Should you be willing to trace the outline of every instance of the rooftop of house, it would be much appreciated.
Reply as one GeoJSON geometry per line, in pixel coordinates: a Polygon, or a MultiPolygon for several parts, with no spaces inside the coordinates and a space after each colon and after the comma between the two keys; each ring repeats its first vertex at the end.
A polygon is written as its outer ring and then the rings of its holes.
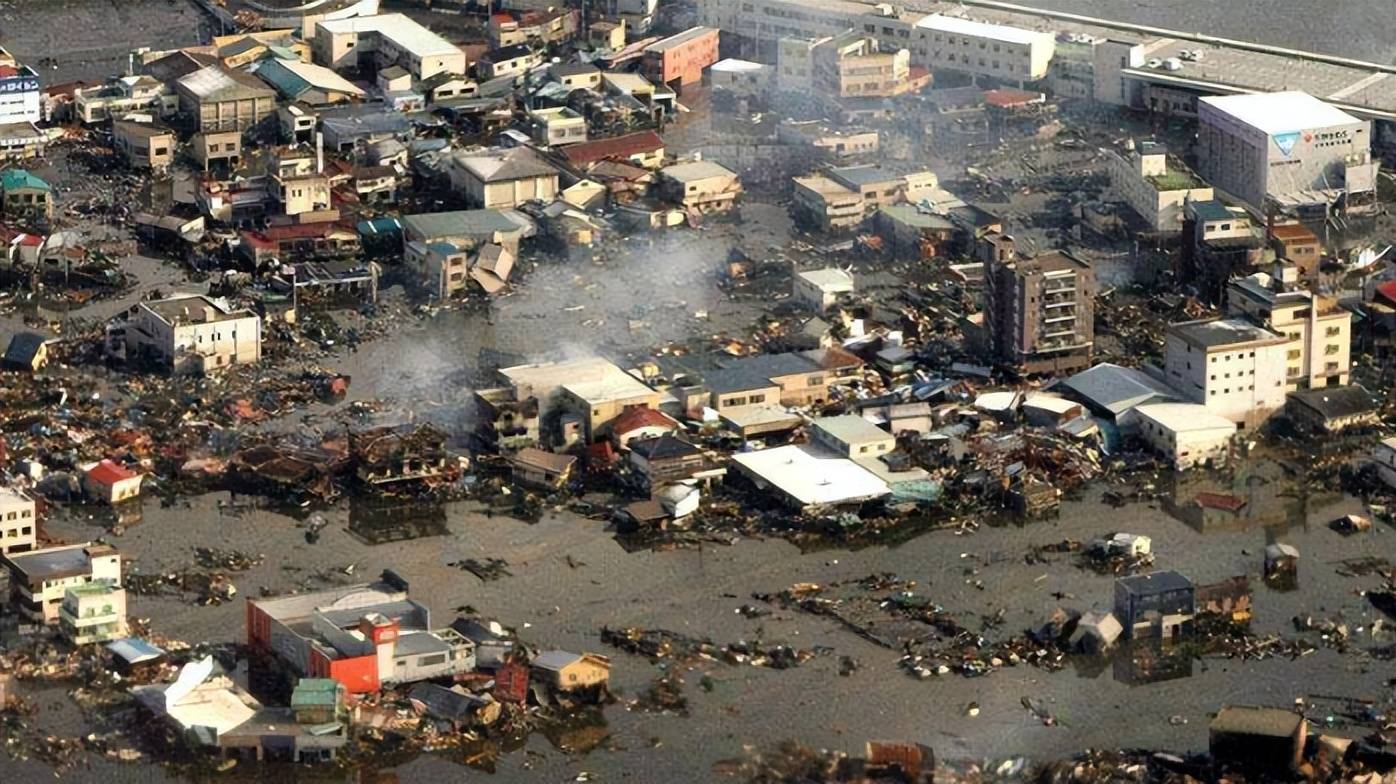
{"type": "Polygon", "coordinates": [[[1136,408],[1136,412],[1142,417],[1152,421],[1172,432],[1177,433],[1210,430],[1221,430],[1236,431],[1235,423],[1226,418],[1210,412],[1205,406],[1193,403],[1179,403],[1165,402],[1141,405],[1136,408]]]}
{"type": "Polygon", "coordinates": [[[677,459],[701,455],[703,451],[698,447],[673,435],[667,434],[652,438],[632,440],[629,444],[631,451],[650,461],[677,459]]]}
{"type": "Polygon", "coordinates": [[[503,150],[492,150],[476,152],[461,152],[456,154],[455,160],[473,176],[486,183],[506,182],[510,181],[543,177],[557,177],[558,170],[528,147],[516,147],[503,150]]]}
{"type": "Polygon", "coordinates": [[[690,183],[712,178],[735,177],[735,173],[718,163],[704,160],[678,164],[665,167],[660,171],[664,176],[682,183],[690,183]]]}
{"type": "Polygon", "coordinates": [[[813,421],[812,426],[843,443],[853,445],[892,440],[894,436],[861,416],[848,414],[837,416],[820,418],[813,421]]]}
{"type": "Polygon", "coordinates": [[[819,372],[820,368],[816,362],[799,353],[784,353],[759,355],[738,359],[718,370],[704,374],[705,385],[715,394],[720,394],[769,388],[777,385],[773,379],[805,373],[819,372]]]}
{"type": "Polygon", "coordinates": [[[272,98],[277,93],[260,79],[246,72],[230,69],[220,65],[210,65],[186,75],[178,80],[178,84],[191,95],[201,101],[210,102],[222,102],[258,98],[272,98]]]}
{"type": "Polygon", "coordinates": [[[1288,397],[1290,401],[1311,409],[1326,419],[1347,417],[1375,411],[1377,407],[1374,398],[1364,387],[1354,385],[1339,387],[1329,387],[1301,390],[1291,393],[1288,397]]]}
{"type": "Polygon", "coordinates": [[[628,158],[633,155],[654,153],[664,151],[665,144],[661,136],[654,131],[646,130],[615,137],[585,142],[566,146],[562,151],[563,157],[574,166],[581,166],[611,158],[628,158]]]}
{"type": "Polygon", "coordinates": [[[511,459],[515,465],[539,470],[547,473],[561,474],[567,471],[575,464],[576,460],[575,456],[554,453],[531,447],[518,451],[511,459]]]}
{"type": "Polygon", "coordinates": [[[796,276],[801,280],[825,292],[852,292],[855,286],[853,276],[845,270],[834,267],[803,271],[796,276]]]}
{"type": "Polygon", "coordinates": [[[890,492],[887,484],[865,468],[846,458],[831,457],[828,453],[808,445],[788,445],[770,449],[733,455],[732,461],[750,473],[769,483],[803,506],[831,505],[881,497],[890,492]]]}
{"type": "Polygon", "coordinates": [[[1285,738],[1294,737],[1305,721],[1304,716],[1290,709],[1246,706],[1225,706],[1216,716],[1208,727],[1214,733],[1250,735],[1285,738]]]}
{"type": "Polygon", "coordinates": [[[400,221],[408,233],[429,240],[437,238],[458,236],[473,237],[491,237],[496,234],[510,234],[526,231],[530,224],[526,217],[511,210],[475,209],[432,213],[422,213],[403,216],[400,221]]]}
{"type": "Polygon", "coordinates": [[[4,557],[14,569],[30,582],[61,579],[90,573],[92,558],[116,554],[116,550],[108,545],[87,543],[33,550],[23,553],[12,553],[4,557]]]}
{"type": "Polygon", "coordinates": [[[12,168],[0,173],[0,189],[7,191],[23,189],[33,189],[45,191],[50,191],[51,187],[47,182],[24,169],[12,168]]]}
{"type": "Polygon", "coordinates": [[[318,23],[319,29],[334,33],[376,33],[391,41],[398,47],[411,53],[417,58],[458,54],[461,50],[444,38],[404,14],[392,13],[324,21],[318,23]]]}
{"type": "Polygon", "coordinates": [[[1117,579],[1116,583],[1129,593],[1136,596],[1148,595],[1193,589],[1193,583],[1178,572],[1171,570],[1167,570],[1140,575],[1135,575],[1117,579]]]}

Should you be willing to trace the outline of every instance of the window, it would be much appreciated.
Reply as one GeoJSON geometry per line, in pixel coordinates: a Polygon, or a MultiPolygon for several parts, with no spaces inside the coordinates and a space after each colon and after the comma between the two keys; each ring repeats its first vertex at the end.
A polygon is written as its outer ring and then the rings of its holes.
{"type": "Polygon", "coordinates": [[[426,667],[439,665],[445,663],[446,659],[446,654],[434,654],[432,655],[422,656],[417,659],[417,666],[422,667],[426,667]]]}
{"type": "Polygon", "coordinates": [[[1338,327],[1334,326],[1330,326],[1326,328],[1326,337],[1335,337],[1339,335],[1342,330],[1338,327]]]}
{"type": "Polygon", "coordinates": [[[858,450],[860,454],[865,454],[868,452],[869,448],[867,445],[861,445],[858,450]]]}
{"type": "Polygon", "coordinates": [[[765,394],[754,394],[748,397],[750,403],[761,403],[765,401],[765,394]]]}

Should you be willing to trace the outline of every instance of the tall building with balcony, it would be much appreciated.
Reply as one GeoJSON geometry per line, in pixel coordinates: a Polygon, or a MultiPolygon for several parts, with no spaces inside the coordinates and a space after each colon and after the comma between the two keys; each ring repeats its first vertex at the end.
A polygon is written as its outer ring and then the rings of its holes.
{"type": "Polygon", "coordinates": [[[1298,288],[1298,269],[1292,264],[1277,264],[1274,274],[1258,273],[1230,282],[1227,291],[1227,311],[1229,315],[1249,318],[1285,337],[1285,390],[1291,392],[1304,389],[1343,386],[1349,384],[1351,337],[1351,312],[1339,305],[1336,299],[1298,288]]]}
{"type": "Polygon", "coordinates": [[[988,263],[985,276],[987,295],[986,323],[989,346],[996,359],[1027,375],[1075,371],[1089,367],[1094,336],[1093,321],[1093,299],[1096,289],[1095,273],[1088,263],[1064,251],[1055,251],[1031,258],[997,257],[988,263]]]}

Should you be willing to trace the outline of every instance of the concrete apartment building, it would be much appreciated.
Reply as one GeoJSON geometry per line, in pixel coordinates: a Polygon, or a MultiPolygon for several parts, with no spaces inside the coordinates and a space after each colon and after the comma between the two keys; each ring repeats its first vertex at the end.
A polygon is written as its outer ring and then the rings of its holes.
{"type": "Polygon", "coordinates": [[[19,491],[0,487],[0,555],[27,552],[34,549],[37,539],[37,518],[36,505],[33,499],[19,491]]]}
{"type": "Polygon", "coordinates": [[[1317,388],[1344,386],[1348,385],[1351,361],[1352,313],[1339,305],[1336,299],[1315,294],[1299,287],[1298,271],[1294,265],[1278,264],[1273,274],[1259,273],[1233,281],[1228,285],[1226,304],[1228,316],[1249,318],[1285,337],[1285,387],[1287,392],[1317,388]]]}
{"type": "Polygon", "coordinates": [[[368,66],[374,70],[387,68],[395,65],[404,68],[416,82],[427,79],[441,73],[464,74],[467,68],[466,55],[461,49],[404,14],[394,13],[324,21],[317,24],[312,40],[313,57],[317,63],[338,70],[357,70],[368,66]]]}
{"type": "Polygon", "coordinates": [[[93,582],[68,588],[65,592],[59,610],[58,621],[60,632],[71,645],[77,646],[108,642],[125,637],[127,632],[126,617],[126,592],[122,587],[106,580],[99,580],[93,582]]]}
{"type": "Polygon", "coordinates": [[[946,69],[1001,81],[1020,84],[1046,78],[1057,39],[1053,33],[1031,31],[1005,25],[980,22],[958,17],[934,14],[918,20],[915,25],[916,41],[909,45],[917,62],[933,70],[946,69]]]}
{"type": "Polygon", "coordinates": [[[164,117],[174,114],[179,108],[179,96],[164,83],[147,75],[116,77],[105,84],[86,88],[79,88],[74,91],[73,110],[76,117],[85,125],[92,125],[116,118],[132,112],[148,112],[164,117]]]}
{"type": "Polygon", "coordinates": [[[1376,163],[1371,160],[1371,124],[1303,92],[1294,91],[1201,98],[1198,102],[1199,122],[1197,153],[1200,174],[1219,189],[1263,212],[1269,199],[1283,205],[1331,202],[1339,189],[1356,194],[1374,190],[1376,163]]]}
{"type": "Polygon", "coordinates": [[[164,171],[174,160],[177,139],[172,130],[156,124],[119,120],[112,123],[113,145],[131,167],[164,171]]]}
{"type": "Polygon", "coordinates": [[[260,79],[245,72],[228,69],[221,65],[211,65],[184,76],[176,82],[180,113],[191,121],[197,131],[246,131],[277,111],[277,92],[260,79]]]}
{"type": "Polygon", "coordinates": [[[120,553],[111,546],[89,542],[6,555],[0,561],[10,572],[11,595],[22,616],[35,623],[54,624],[58,622],[61,603],[68,589],[100,581],[120,586],[122,575],[122,565],[120,553]]]}
{"type": "MultiPolygon", "coordinates": [[[[833,95],[844,98],[857,97],[890,97],[910,91],[915,87],[911,79],[910,52],[903,48],[882,50],[876,39],[854,31],[820,41],[808,50],[814,85],[820,94],[833,95]]],[[[797,47],[792,53],[800,52],[797,47]]]]}
{"type": "Polygon", "coordinates": [[[203,295],[191,294],[141,302],[132,308],[124,324],[109,332],[109,346],[120,341],[126,359],[145,358],[174,373],[206,373],[234,365],[256,363],[261,359],[261,320],[255,313],[245,310],[232,310],[223,302],[203,295]]]}
{"type": "Polygon", "coordinates": [[[719,60],[719,32],[718,28],[698,26],[648,45],[643,51],[641,65],[642,73],[656,83],[677,88],[701,82],[705,70],[719,60]]]}
{"type": "Polygon", "coordinates": [[[1187,399],[1203,405],[1212,413],[1234,422],[1240,430],[1254,428],[1284,406],[1285,401],[1286,347],[1288,340],[1285,336],[1244,319],[1231,318],[1186,322],[1170,325],[1165,338],[1165,381],[1187,399]]]}
{"type": "Polygon", "coordinates": [[[996,359],[1025,374],[1061,373],[1084,369],[1089,366],[1094,336],[1093,318],[1096,283],[1094,272],[1089,264],[1063,251],[1055,251],[1031,258],[1015,258],[1009,253],[986,262],[987,311],[985,321],[989,347],[996,359]]]}
{"type": "Polygon", "coordinates": [[[1132,144],[1122,152],[1107,151],[1107,161],[1113,195],[1131,208],[1151,231],[1166,234],[1175,234],[1182,231],[1185,215],[1185,205],[1191,201],[1208,201],[1214,198],[1213,189],[1202,181],[1179,160],[1172,158],[1164,145],[1149,140],[1132,144]]]}
{"type": "Polygon", "coordinates": [[[709,79],[712,87],[719,88],[739,97],[753,97],[765,94],[775,82],[775,68],[769,65],[733,58],[727,58],[716,63],[709,68],[709,79]]]}

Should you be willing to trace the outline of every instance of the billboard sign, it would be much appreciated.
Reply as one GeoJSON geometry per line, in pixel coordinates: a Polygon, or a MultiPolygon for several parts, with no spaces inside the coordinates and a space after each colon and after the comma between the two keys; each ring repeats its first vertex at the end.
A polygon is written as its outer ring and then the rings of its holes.
{"type": "Polygon", "coordinates": [[[1301,135],[1298,131],[1273,134],[1272,138],[1280,152],[1287,157],[1291,154],[1301,135]]]}
{"type": "Polygon", "coordinates": [[[35,76],[29,76],[17,76],[0,79],[0,94],[6,94],[28,92],[32,91],[36,93],[39,89],[39,79],[35,76]]]}

